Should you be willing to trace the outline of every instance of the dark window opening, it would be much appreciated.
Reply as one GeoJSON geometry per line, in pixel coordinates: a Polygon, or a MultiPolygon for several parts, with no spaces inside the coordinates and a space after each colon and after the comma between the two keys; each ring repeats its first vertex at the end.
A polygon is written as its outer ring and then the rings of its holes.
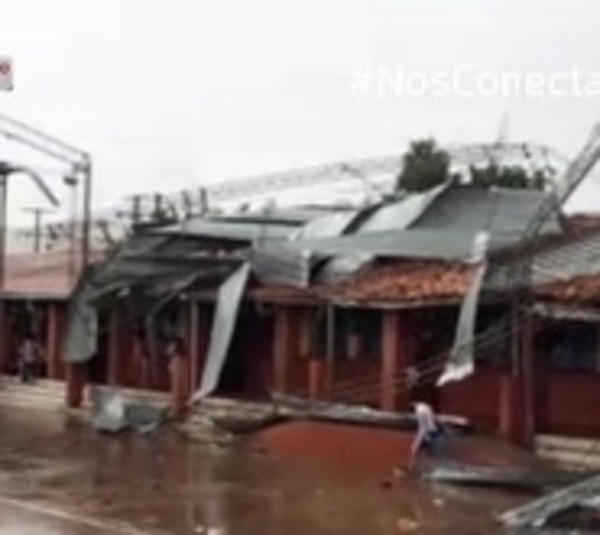
{"type": "Polygon", "coordinates": [[[475,352],[476,364],[482,367],[489,367],[493,368],[506,369],[510,367],[513,343],[512,332],[510,328],[510,319],[505,311],[499,311],[488,310],[480,312],[477,321],[477,329],[474,342],[475,346],[475,352]]]}
{"type": "MultiPolygon", "coordinates": [[[[372,310],[337,309],[333,310],[333,356],[335,360],[379,359],[381,354],[382,315],[380,311],[372,310]]],[[[320,308],[313,313],[308,321],[310,332],[310,353],[315,356],[327,358],[331,341],[329,330],[331,320],[326,308],[320,308]]]]}
{"type": "Polygon", "coordinates": [[[566,321],[549,330],[547,339],[552,369],[557,370],[579,372],[599,372],[598,353],[597,325],[573,321],[566,321]]]}

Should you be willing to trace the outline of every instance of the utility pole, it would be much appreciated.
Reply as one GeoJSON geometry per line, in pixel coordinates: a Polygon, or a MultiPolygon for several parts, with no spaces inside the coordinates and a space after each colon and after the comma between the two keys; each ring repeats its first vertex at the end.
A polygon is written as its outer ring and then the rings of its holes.
{"type": "Polygon", "coordinates": [[[88,266],[90,262],[90,254],[92,238],[91,234],[92,204],[92,167],[91,160],[86,153],[82,153],[83,158],[83,162],[80,168],[83,179],[83,209],[82,238],[81,259],[82,263],[81,267],[84,271],[88,266]]]}
{"type": "Polygon", "coordinates": [[[0,135],[11,141],[17,142],[25,145],[32,149],[71,166],[71,178],[75,179],[80,177],[83,184],[83,207],[81,259],[83,269],[87,267],[90,262],[92,205],[92,163],[90,155],[85,151],[78,148],[44,132],[0,113],[0,135]]]}
{"type": "Polygon", "coordinates": [[[39,175],[29,168],[15,165],[5,161],[0,161],[0,291],[5,290],[6,253],[7,215],[7,201],[9,177],[14,174],[25,174],[29,176],[46,197],[53,206],[59,206],[58,200],[39,175]]]}
{"type": "Polygon", "coordinates": [[[51,213],[54,211],[51,209],[39,207],[29,207],[27,208],[23,208],[24,212],[32,213],[34,217],[34,226],[33,233],[34,243],[33,248],[35,253],[41,253],[42,223],[42,219],[45,214],[51,213]]]}
{"type": "Polygon", "coordinates": [[[5,288],[6,270],[6,259],[7,211],[7,195],[8,179],[10,172],[8,169],[0,169],[0,291],[3,292],[5,288]]]}
{"type": "MultiPolygon", "coordinates": [[[[9,177],[14,174],[26,174],[31,179],[47,198],[52,205],[58,206],[59,202],[40,176],[30,169],[25,167],[15,165],[5,161],[0,161],[0,293],[2,297],[0,300],[0,326],[5,326],[6,310],[6,302],[4,298],[4,293],[6,289],[6,258],[7,210],[8,188],[9,177]]],[[[5,369],[7,354],[7,330],[0,330],[0,371],[5,369]]]]}

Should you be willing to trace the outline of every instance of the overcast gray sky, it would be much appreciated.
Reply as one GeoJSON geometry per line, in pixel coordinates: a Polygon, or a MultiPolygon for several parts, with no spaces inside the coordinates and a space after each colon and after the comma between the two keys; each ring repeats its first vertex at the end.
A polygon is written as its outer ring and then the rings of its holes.
{"type": "MultiPolygon", "coordinates": [[[[582,144],[600,114],[600,96],[454,96],[443,98],[355,90],[357,73],[380,68],[416,73],[448,72],[458,65],[493,73],[538,71],[549,75],[575,68],[586,73],[600,72],[600,4],[594,0],[225,0],[0,0],[0,53],[14,57],[16,84],[13,94],[0,94],[0,110],[39,126],[92,151],[96,166],[95,200],[100,205],[108,205],[133,192],[144,190],[173,190],[187,186],[333,160],[400,152],[411,138],[431,134],[443,142],[495,140],[503,114],[509,112],[509,139],[547,143],[570,155],[582,144]]],[[[14,189],[13,207],[33,200],[30,188],[20,185],[14,189]]],[[[579,205],[588,208],[593,198],[589,190],[580,195],[579,205]]]]}

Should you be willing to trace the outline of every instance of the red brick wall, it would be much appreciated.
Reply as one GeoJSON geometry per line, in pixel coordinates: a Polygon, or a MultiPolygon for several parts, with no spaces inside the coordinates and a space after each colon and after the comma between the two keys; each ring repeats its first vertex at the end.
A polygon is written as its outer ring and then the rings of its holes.
{"type": "Polygon", "coordinates": [[[309,362],[308,358],[302,357],[298,355],[289,355],[286,382],[286,392],[290,394],[306,395],[308,386],[308,366],[309,362]]]}
{"type": "Polygon", "coordinates": [[[336,361],[333,368],[333,376],[331,386],[331,398],[335,401],[346,402],[354,404],[365,404],[378,406],[380,397],[381,379],[380,375],[381,363],[380,359],[366,358],[358,358],[351,360],[336,361]]]}
{"type": "Polygon", "coordinates": [[[461,415],[469,418],[475,425],[490,429],[497,428],[499,421],[500,387],[501,375],[499,371],[491,369],[478,369],[475,374],[461,382],[449,384],[440,389],[438,398],[439,402],[438,412],[461,415]]]}
{"type": "Polygon", "coordinates": [[[600,432],[600,411],[598,407],[600,399],[600,375],[595,374],[573,373],[554,373],[549,375],[548,394],[547,398],[548,402],[546,417],[546,424],[547,430],[555,432],[600,432]]]}

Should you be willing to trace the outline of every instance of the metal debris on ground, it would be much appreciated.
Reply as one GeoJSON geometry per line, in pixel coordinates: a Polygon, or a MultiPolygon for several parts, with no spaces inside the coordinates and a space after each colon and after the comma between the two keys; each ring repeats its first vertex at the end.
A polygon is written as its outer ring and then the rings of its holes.
{"type": "Polygon", "coordinates": [[[416,532],[419,528],[419,523],[414,520],[406,518],[400,518],[395,522],[396,529],[402,533],[416,532]]]}
{"type": "MultiPolygon", "coordinates": [[[[587,515],[586,524],[593,524],[589,517],[595,517],[595,525],[600,527],[600,511],[595,500],[600,496],[600,475],[595,475],[573,485],[568,486],[525,505],[506,512],[499,517],[506,528],[517,532],[533,532],[533,530],[558,528],[555,523],[564,524],[565,519],[569,518],[575,523],[587,515]],[[584,511],[595,514],[582,515],[584,511]]],[[[568,527],[570,533],[579,532],[587,526],[572,525],[568,527]]],[[[559,529],[567,529],[563,524],[559,529]]]]}
{"type": "Polygon", "coordinates": [[[444,483],[465,486],[493,487],[534,492],[545,491],[558,488],[581,481],[584,476],[579,473],[560,471],[537,470],[533,471],[515,468],[468,465],[451,463],[437,466],[421,475],[424,479],[437,483],[444,483]]]}
{"type": "Polygon", "coordinates": [[[155,431],[166,419],[167,414],[166,407],[159,407],[139,402],[127,401],[121,393],[109,388],[95,388],[93,394],[93,412],[92,425],[98,432],[113,434],[132,429],[142,434],[146,434],[155,431]]]}

